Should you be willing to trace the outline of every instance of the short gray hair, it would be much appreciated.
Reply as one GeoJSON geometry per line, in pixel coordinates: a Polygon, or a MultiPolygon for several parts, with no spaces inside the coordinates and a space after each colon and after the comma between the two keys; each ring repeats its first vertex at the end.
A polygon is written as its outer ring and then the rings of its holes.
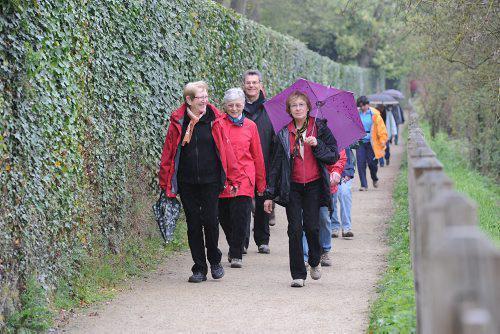
{"type": "Polygon", "coordinates": [[[224,105],[231,101],[240,100],[244,102],[245,102],[245,95],[242,89],[240,88],[231,88],[226,91],[224,95],[223,102],[224,105]]]}
{"type": "Polygon", "coordinates": [[[250,69],[250,70],[245,71],[242,77],[243,82],[245,82],[246,77],[252,75],[257,75],[259,79],[260,82],[262,82],[262,75],[260,71],[254,69],[250,69]]]}

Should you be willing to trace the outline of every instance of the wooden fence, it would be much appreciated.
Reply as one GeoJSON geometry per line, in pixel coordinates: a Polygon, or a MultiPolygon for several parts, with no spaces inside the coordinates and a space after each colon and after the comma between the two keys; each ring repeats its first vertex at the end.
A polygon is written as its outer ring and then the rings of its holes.
{"type": "Polygon", "coordinates": [[[409,121],[408,158],[408,175],[412,264],[414,273],[417,309],[417,332],[421,334],[496,334],[500,333],[500,252],[490,240],[479,230],[475,203],[453,189],[453,184],[443,171],[443,166],[426,142],[415,111],[410,109],[409,121]]]}

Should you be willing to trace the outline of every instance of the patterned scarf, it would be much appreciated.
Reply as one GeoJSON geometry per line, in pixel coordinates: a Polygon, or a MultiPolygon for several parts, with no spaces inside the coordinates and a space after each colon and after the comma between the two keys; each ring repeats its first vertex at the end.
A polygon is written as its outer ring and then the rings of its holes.
{"type": "Polygon", "coordinates": [[[240,118],[235,118],[228,114],[227,115],[230,120],[231,120],[234,125],[241,127],[243,126],[244,118],[245,118],[244,114],[241,114],[240,118]]]}
{"type": "Polygon", "coordinates": [[[187,127],[185,135],[182,142],[182,146],[189,143],[191,139],[194,128],[198,121],[202,118],[206,111],[205,111],[198,116],[194,115],[194,114],[190,109],[188,106],[187,111],[188,115],[190,119],[190,121],[187,127]]]}
{"type": "Polygon", "coordinates": [[[300,155],[303,160],[304,156],[304,133],[305,135],[308,127],[309,117],[307,116],[306,120],[303,125],[300,129],[296,127],[295,119],[293,122],[296,129],[296,130],[293,153],[293,157],[297,157],[300,155]]]}

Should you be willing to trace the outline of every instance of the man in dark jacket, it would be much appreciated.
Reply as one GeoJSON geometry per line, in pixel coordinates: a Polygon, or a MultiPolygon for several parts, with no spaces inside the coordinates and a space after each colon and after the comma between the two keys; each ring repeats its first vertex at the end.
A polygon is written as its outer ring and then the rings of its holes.
{"type": "MultiPolygon", "coordinates": [[[[272,157],[272,148],[275,135],[272,124],[263,105],[266,100],[263,91],[262,80],[262,76],[260,72],[256,70],[248,70],[243,75],[243,87],[246,97],[246,101],[244,109],[244,116],[256,123],[258,130],[265,164],[267,183],[269,182],[268,173],[269,173],[270,161],[272,157]]],[[[254,225],[254,239],[258,247],[259,253],[270,253],[269,242],[270,233],[269,230],[269,220],[270,216],[265,212],[263,207],[264,197],[260,196],[256,193],[255,200],[254,225]]]]}

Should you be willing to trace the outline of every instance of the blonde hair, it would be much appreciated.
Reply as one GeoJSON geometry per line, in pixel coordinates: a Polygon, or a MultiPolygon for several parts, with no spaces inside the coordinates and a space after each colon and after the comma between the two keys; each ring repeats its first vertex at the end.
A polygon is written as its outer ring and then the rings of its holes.
{"type": "Polygon", "coordinates": [[[185,102],[187,98],[185,97],[190,96],[192,100],[194,98],[197,91],[201,89],[202,90],[204,90],[208,92],[208,85],[206,82],[202,81],[197,81],[195,82],[190,82],[185,85],[183,91],[183,95],[185,102]]]}

